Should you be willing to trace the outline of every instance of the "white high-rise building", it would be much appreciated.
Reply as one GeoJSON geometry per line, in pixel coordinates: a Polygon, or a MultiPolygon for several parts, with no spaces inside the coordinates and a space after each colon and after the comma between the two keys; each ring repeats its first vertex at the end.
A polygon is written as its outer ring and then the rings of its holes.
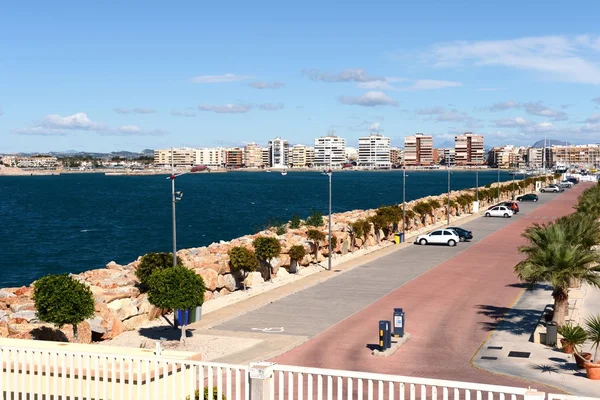
{"type": "Polygon", "coordinates": [[[314,166],[318,168],[329,169],[327,168],[337,169],[341,169],[346,161],[346,142],[344,138],[329,133],[328,135],[315,139],[314,151],[315,149],[314,158],[314,166]]]}
{"type": "Polygon", "coordinates": [[[283,168],[287,167],[288,163],[289,151],[289,142],[280,138],[276,138],[268,142],[269,156],[270,162],[270,166],[274,168],[283,168]]]}
{"type": "Polygon", "coordinates": [[[358,165],[362,167],[381,169],[387,169],[391,168],[390,147],[390,138],[379,134],[372,134],[368,136],[359,138],[358,165]]]}
{"type": "Polygon", "coordinates": [[[226,162],[226,149],[222,148],[199,148],[194,150],[194,155],[195,165],[204,165],[208,167],[223,167],[226,162]]]}

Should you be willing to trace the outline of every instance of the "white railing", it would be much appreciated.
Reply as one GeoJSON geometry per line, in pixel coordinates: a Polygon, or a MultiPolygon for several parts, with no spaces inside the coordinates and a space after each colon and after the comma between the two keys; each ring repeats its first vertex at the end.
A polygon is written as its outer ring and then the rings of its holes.
{"type": "MultiPolygon", "coordinates": [[[[298,367],[266,363],[259,363],[248,366],[212,363],[158,356],[135,356],[72,351],[34,347],[0,346],[0,398],[15,398],[94,399],[129,400],[204,399],[205,388],[209,388],[207,398],[213,400],[436,400],[546,400],[546,394],[523,388],[489,385],[473,383],[348,371],[298,367]]],[[[600,400],[591,398],[552,394],[547,394],[547,400],[600,400]]]]}
{"type": "Polygon", "coordinates": [[[20,394],[25,398],[35,395],[39,398],[58,398],[130,400],[153,399],[194,399],[197,390],[202,400],[205,387],[214,388],[214,399],[212,390],[208,391],[210,400],[222,399],[224,395],[229,400],[249,400],[248,368],[244,366],[171,359],[159,356],[143,357],[112,355],[87,352],[62,351],[50,349],[0,346],[0,390],[5,398],[11,398],[9,393],[14,393],[14,398],[21,398],[16,395],[20,394]]]}
{"type": "Polygon", "coordinates": [[[273,365],[274,374],[271,386],[272,400],[289,400],[293,399],[322,400],[344,399],[371,400],[395,400],[438,399],[447,400],[451,397],[455,400],[463,399],[468,400],[494,400],[522,400],[530,389],[479,384],[462,382],[379,374],[371,373],[273,365]]]}

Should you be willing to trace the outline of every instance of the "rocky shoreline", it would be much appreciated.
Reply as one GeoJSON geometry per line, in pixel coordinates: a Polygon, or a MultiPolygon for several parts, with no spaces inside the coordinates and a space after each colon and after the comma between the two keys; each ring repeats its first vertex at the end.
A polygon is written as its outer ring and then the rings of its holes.
{"type": "MultiPolygon", "coordinates": [[[[140,258],[124,266],[111,261],[105,268],[86,271],[72,276],[90,287],[95,299],[95,316],[78,325],[80,344],[111,339],[128,330],[134,330],[159,316],[162,311],[148,303],[147,294],[140,292],[135,272],[140,258]]],[[[259,236],[275,237],[281,242],[282,251],[280,256],[272,260],[273,272],[275,276],[282,267],[286,274],[291,262],[288,250],[295,245],[304,246],[307,254],[298,264],[300,268],[325,261],[328,255],[327,241],[315,244],[307,238],[308,227],[302,226],[297,229],[288,229],[285,234],[277,235],[274,229],[240,237],[227,242],[223,241],[203,247],[178,250],[177,254],[184,265],[203,277],[207,290],[205,294],[205,304],[240,289],[245,285],[249,287],[260,285],[264,279],[259,272],[250,273],[243,282],[230,271],[228,251],[235,246],[252,247],[252,241],[259,236]]],[[[0,289],[0,337],[47,340],[73,341],[72,327],[65,326],[59,330],[52,325],[38,321],[32,297],[34,288],[30,286],[0,289]]],[[[332,231],[337,240],[332,257],[337,258],[362,249],[374,247],[394,240],[393,234],[386,236],[382,230],[376,232],[371,223],[370,231],[361,238],[353,237],[349,224],[375,216],[376,209],[351,211],[332,215],[332,231]]],[[[424,215],[417,214],[407,222],[406,234],[423,229],[447,218],[446,208],[447,194],[431,196],[406,203],[406,210],[416,209],[419,203],[432,202],[441,205],[424,215]]],[[[454,200],[465,194],[474,195],[474,189],[451,192],[450,196],[454,204],[450,209],[450,218],[455,219],[461,215],[471,215],[472,205],[459,206],[454,200]]],[[[496,203],[496,197],[480,196],[480,210],[496,203]]],[[[501,184],[501,200],[508,200],[512,189],[506,190],[512,183],[501,184]]],[[[530,178],[523,181],[521,191],[531,191],[535,182],[530,178]]],[[[328,228],[326,224],[319,229],[326,233],[328,228]]],[[[490,189],[480,188],[481,194],[490,189]]]]}

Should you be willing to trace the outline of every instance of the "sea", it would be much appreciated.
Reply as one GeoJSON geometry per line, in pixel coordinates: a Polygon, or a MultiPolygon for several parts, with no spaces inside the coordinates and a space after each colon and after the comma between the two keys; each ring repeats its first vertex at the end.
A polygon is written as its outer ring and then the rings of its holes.
{"type": "MultiPolygon", "coordinates": [[[[105,266],[110,261],[125,264],[150,251],[172,251],[171,183],[166,175],[130,176],[107,176],[97,173],[55,175],[53,176],[0,176],[0,288],[27,285],[40,277],[53,273],[76,273],[105,266]]],[[[329,189],[328,177],[318,172],[290,172],[285,176],[277,172],[229,172],[189,174],[176,178],[176,190],[184,194],[176,205],[177,249],[204,246],[259,231],[274,221],[288,221],[295,213],[305,219],[314,210],[327,214],[329,189]]],[[[332,212],[372,208],[402,202],[402,171],[347,171],[332,173],[332,212]]],[[[446,170],[406,172],[406,201],[426,196],[447,193],[448,175],[446,170]]],[[[475,187],[476,173],[471,171],[453,171],[450,176],[451,190],[475,187]]],[[[479,171],[478,176],[480,186],[498,181],[498,171],[479,171]]],[[[500,181],[513,179],[507,172],[500,172],[500,181]]]]}

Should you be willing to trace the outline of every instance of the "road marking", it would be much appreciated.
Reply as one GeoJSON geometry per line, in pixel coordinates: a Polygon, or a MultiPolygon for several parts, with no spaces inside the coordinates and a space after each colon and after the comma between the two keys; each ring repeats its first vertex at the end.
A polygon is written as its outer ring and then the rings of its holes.
{"type": "Polygon", "coordinates": [[[284,332],[284,327],[271,327],[269,328],[251,328],[251,330],[256,331],[260,331],[266,333],[279,333],[284,332]]]}

